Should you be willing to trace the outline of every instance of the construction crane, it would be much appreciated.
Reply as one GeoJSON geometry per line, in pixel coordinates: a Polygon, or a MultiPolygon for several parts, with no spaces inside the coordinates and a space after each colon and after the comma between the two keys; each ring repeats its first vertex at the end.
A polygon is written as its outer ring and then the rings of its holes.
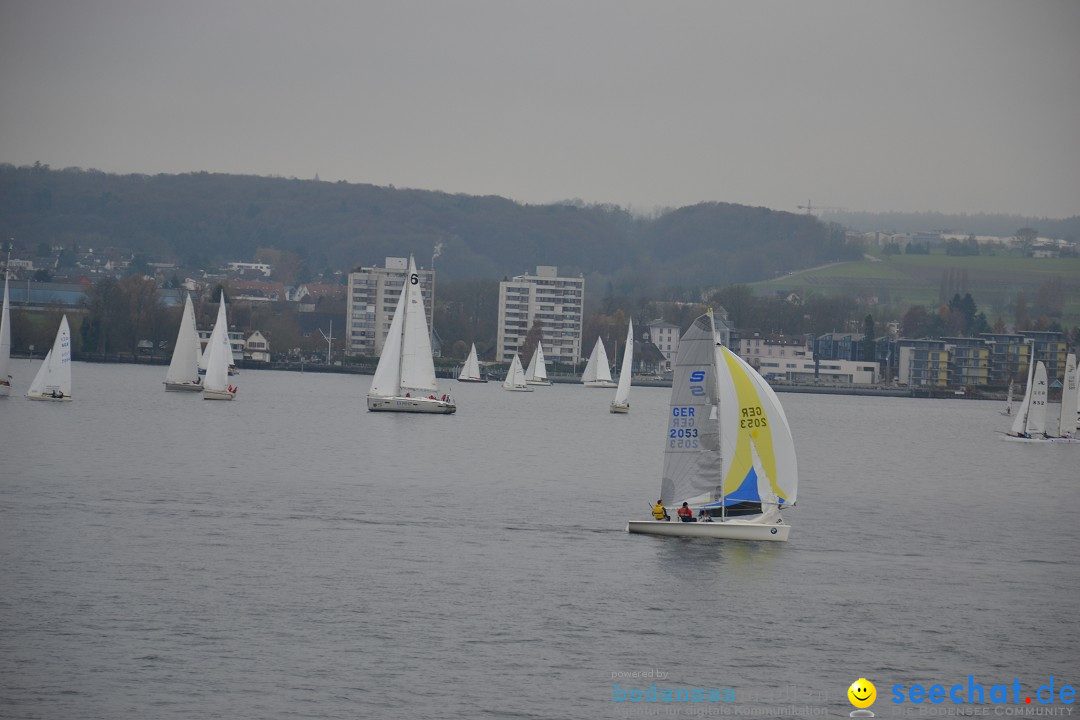
{"type": "Polygon", "coordinates": [[[802,210],[806,210],[806,214],[811,215],[814,211],[825,212],[827,211],[842,212],[846,211],[846,208],[829,206],[813,206],[811,201],[809,199],[807,205],[798,205],[797,208],[802,210]]]}

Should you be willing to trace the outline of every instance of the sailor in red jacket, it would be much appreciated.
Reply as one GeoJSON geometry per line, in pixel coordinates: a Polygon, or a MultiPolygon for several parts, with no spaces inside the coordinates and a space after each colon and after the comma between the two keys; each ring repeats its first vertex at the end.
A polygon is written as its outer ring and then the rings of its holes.
{"type": "Polygon", "coordinates": [[[692,510],[688,507],[688,503],[684,502],[677,512],[679,517],[682,522],[693,522],[694,520],[692,510]]]}

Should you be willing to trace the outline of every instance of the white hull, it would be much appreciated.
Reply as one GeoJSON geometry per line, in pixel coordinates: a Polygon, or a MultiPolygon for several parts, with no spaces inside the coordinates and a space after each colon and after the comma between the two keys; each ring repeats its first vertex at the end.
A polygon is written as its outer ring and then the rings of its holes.
{"type": "Polygon", "coordinates": [[[0,397],[6,397],[10,396],[11,387],[10,384],[4,383],[0,383],[0,397]]]}
{"type": "Polygon", "coordinates": [[[436,399],[405,397],[384,397],[368,395],[367,402],[369,411],[402,412],[438,414],[452,414],[456,412],[456,404],[436,399]]]}
{"type": "Polygon", "coordinates": [[[207,389],[203,389],[203,399],[212,400],[233,400],[236,394],[227,390],[221,391],[207,389]]]}
{"type": "Polygon", "coordinates": [[[547,380],[526,380],[527,385],[542,386],[550,386],[552,385],[551,381],[547,380]]]}
{"type": "Polygon", "coordinates": [[[71,395],[65,395],[62,397],[54,397],[50,394],[33,394],[27,393],[25,398],[32,400],[63,402],[71,401],[73,399],[71,395]]]}
{"type": "Polygon", "coordinates": [[[595,381],[583,382],[584,387],[593,388],[616,388],[618,383],[606,380],[597,380],[595,381]]]}
{"type": "Polygon", "coordinates": [[[625,414],[629,412],[629,403],[623,404],[615,403],[613,402],[610,407],[610,413],[625,414]]]}
{"type": "Polygon", "coordinates": [[[782,522],[767,523],[735,519],[730,519],[723,522],[716,520],[712,522],[684,522],[678,521],[632,520],[628,522],[627,532],[634,533],[679,537],[696,537],[722,539],[786,542],[792,527],[782,522]]]}
{"type": "Polygon", "coordinates": [[[1007,434],[1001,439],[1012,442],[1048,444],[1050,443],[1063,444],[1080,444],[1080,438],[1074,437],[1048,437],[1038,436],[1027,438],[1007,434]]]}
{"type": "Polygon", "coordinates": [[[203,388],[202,384],[188,383],[176,383],[164,382],[166,391],[180,391],[201,392],[203,388]]]}
{"type": "Polygon", "coordinates": [[[488,381],[482,378],[462,378],[458,377],[458,382],[483,383],[487,383],[488,381]]]}
{"type": "Polygon", "coordinates": [[[533,388],[527,386],[521,387],[510,387],[504,386],[504,390],[515,392],[534,392],[533,388]]]}

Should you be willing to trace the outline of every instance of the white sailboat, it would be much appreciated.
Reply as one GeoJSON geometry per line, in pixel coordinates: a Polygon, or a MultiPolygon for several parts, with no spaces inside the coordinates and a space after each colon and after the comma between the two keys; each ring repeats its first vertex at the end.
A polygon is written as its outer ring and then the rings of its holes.
{"type": "Polygon", "coordinates": [[[1014,442],[1080,444],[1080,438],[1076,437],[1077,432],[1076,405],[1078,400],[1077,396],[1078,372],[1075,354],[1067,355],[1060,413],[1056,427],[1050,427],[1046,421],[1047,375],[1044,363],[1040,361],[1036,362],[1033,375],[1029,379],[1029,392],[1026,393],[1010,432],[1004,435],[1003,439],[1014,442]]]}
{"type": "Polygon", "coordinates": [[[550,386],[552,383],[547,377],[545,356],[542,347],[542,343],[538,342],[525,374],[527,384],[532,385],[550,386]]]}
{"type": "Polygon", "coordinates": [[[1080,443],[1080,438],[1076,437],[1080,424],[1078,416],[1078,404],[1080,404],[1080,368],[1077,364],[1077,358],[1075,354],[1067,354],[1059,420],[1058,441],[1069,440],[1080,443]]]}
{"type": "Polygon", "coordinates": [[[405,285],[402,290],[367,398],[368,410],[375,411],[450,414],[456,412],[456,405],[448,395],[438,396],[431,343],[415,261],[410,254],[405,285]]]}
{"type": "Polygon", "coordinates": [[[503,383],[503,388],[510,391],[529,392],[533,392],[533,388],[527,383],[526,376],[521,364],[519,356],[515,353],[506,377],[503,383]]]}
{"type": "Polygon", "coordinates": [[[200,356],[200,345],[196,327],[194,311],[190,293],[186,297],[180,326],[169,368],[164,382],[166,391],[202,391],[203,387],[199,372],[200,356]]]}
{"type": "Polygon", "coordinates": [[[798,476],[794,444],[785,414],[773,390],[753,368],[718,341],[711,311],[697,319],[681,339],[676,360],[665,441],[665,459],[659,499],[665,508],[675,509],[686,503],[689,513],[708,511],[712,519],[693,522],[671,522],[663,520],[631,520],[627,527],[628,532],[658,535],[750,540],[787,541],[791,527],[782,520],[780,508],[796,504],[798,476]]]}
{"type": "Polygon", "coordinates": [[[229,365],[232,361],[232,353],[229,341],[226,307],[223,290],[220,295],[217,318],[205,352],[206,369],[203,381],[203,398],[209,400],[234,400],[237,389],[228,382],[229,365]]]}
{"type": "Polygon", "coordinates": [[[582,377],[582,382],[585,387],[611,388],[616,387],[616,383],[611,378],[609,362],[602,339],[598,337],[588,361],[582,377]]]}
{"type": "Polygon", "coordinates": [[[629,412],[629,397],[632,375],[632,362],[634,341],[632,319],[629,323],[623,358],[615,397],[610,406],[610,412],[624,414],[629,412]]]}
{"type": "Polygon", "coordinates": [[[1006,406],[1004,410],[999,411],[999,414],[1006,416],[1012,416],[1014,400],[1014,391],[1015,383],[1010,382],[1007,392],[1006,406]]]}
{"type": "Polygon", "coordinates": [[[488,381],[481,376],[475,343],[473,343],[470,350],[463,367],[457,379],[460,382],[470,382],[485,383],[488,381]]]}
{"type": "Polygon", "coordinates": [[[71,350],[71,341],[69,325],[65,314],[59,326],[53,347],[48,352],[26,394],[27,398],[33,400],[64,401],[72,401],[71,350]]]}
{"type": "Polygon", "coordinates": [[[0,397],[9,397],[13,378],[9,375],[10,354],[10,317],[8,283],[8,274],[5,267],[5,277],[2,310],[0,316],[0,397]]]}

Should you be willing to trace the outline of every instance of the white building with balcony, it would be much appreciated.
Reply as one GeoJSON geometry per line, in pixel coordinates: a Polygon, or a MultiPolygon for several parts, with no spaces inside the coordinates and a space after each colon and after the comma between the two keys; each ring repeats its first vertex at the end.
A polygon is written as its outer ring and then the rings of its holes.
{"type": "Polygon", "coordinates": [[[558,277],[557,266],[537,266],[535,275],[522,275],[500,282],[499,290],[497,340],[495,359],[499,362],[509,362],[521,349],[530,329],[538,319],[542,324],[541,341],[543,345],[545,358],[550,363],[575,364],[581,354],[581,337],[583,314],[584,277],[558,277]]]}
{"type": "MultiPolygon", "coordinates": [[[[374,357],[380,355],[401,293],[405,283],[408,264],[408,258],[386,258],[384,267],[358,267],[348,274],[346,354],[374,357]]],[[[432,314],[432,289],[435,275],[432,270],[417,269],[430,333],[432,314]]]]}

